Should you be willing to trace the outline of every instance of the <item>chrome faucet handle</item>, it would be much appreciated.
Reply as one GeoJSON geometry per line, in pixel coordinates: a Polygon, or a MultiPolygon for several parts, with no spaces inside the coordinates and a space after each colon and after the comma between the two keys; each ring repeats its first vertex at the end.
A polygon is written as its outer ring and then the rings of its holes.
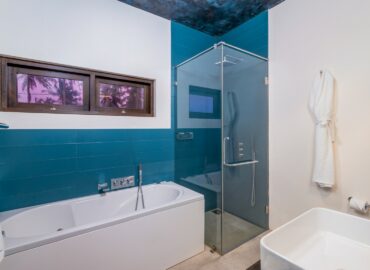
{"type": "Polygon", "coordinates": [[[101,193],[105,193],[109,191],[108,183],[104,182],[106,183],[98,183],[98,192],[101,193]]]}

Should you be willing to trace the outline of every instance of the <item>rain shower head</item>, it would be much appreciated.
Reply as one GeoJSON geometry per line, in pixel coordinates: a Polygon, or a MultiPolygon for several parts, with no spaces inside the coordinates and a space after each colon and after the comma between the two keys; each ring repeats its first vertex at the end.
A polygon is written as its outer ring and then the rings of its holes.
{"type": "Polygon", "coordinates": [[[214,64],[218,65],[222,63],[224,64],[224,67],[231,66],[238,64],[244,61],[244,59],[236,57],[230,55],[226,55],[223,57],[223,61],[219,61],[214,64]]]}

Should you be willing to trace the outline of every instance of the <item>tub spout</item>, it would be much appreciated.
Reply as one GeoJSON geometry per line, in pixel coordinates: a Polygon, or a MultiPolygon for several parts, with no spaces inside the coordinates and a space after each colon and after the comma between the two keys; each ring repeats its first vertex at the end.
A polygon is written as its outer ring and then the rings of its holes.
{"type": "Polygon", "coordinates": [[[104,194],[109,191],[108,183],[99,183],[98,186],[98,191],[100,194],[104,194]]]}

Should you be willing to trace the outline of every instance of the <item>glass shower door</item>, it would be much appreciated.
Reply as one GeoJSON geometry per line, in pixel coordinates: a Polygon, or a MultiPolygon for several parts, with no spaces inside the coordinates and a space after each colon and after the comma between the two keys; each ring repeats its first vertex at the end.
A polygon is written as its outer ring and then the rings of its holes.
{"type": "Polygon", "coordinates": [[[222,163],[222,191],[221,254],[225,253],[253,238],[268,228],[268,148],[268,104],[266,78],[268,73],[268,64],[265,60],[224,45],[222,49],[222,69],[221,73],[222,79],[222,163]]]}
{"type": "Polygon", "coordinates": [[[221,55],[222,49],[219,45],[218,47],[213,47],[201,54],[193,58],[176,68],[176,112],[175,175],[177,183],[189,188],[204,195],[205,203],[205,244],[219,252],[221,251],[221,199],[222,195],[221,150],[221,71],[222,67],[221,62],[221,55]]]}

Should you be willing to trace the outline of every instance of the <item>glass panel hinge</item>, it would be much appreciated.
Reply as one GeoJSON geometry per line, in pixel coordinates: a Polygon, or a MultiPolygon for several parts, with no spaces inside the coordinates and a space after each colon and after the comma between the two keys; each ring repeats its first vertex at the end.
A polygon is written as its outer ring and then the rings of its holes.
{"type": "Polygon", "coordinates": [[[268,214],[269,214],[269,206],[267,204],[265,207],[265,213],[268,214]]]}
{"type": "Polygon", "coordinates": [[[265,79],[265,85],[269,85],[269,77],[266,76],[265,79]]]}

